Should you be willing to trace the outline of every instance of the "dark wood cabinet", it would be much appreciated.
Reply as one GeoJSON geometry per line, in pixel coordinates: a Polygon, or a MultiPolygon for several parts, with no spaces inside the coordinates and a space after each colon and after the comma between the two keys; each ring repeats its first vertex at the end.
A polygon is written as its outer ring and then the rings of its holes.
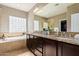
{"type": "Polygon", "coordinates": [[[75,45],[63,42],[53,40],[41,37],[34,36],[30,37],[30,35],[28,40],[27,38],[27,46],[31,52],[35,55],[40,56],[79,56],[79,46],[77,45],[75,45]]]}
{"type": "Polygon", "coordinates": [[[44,55],[49,56],[56,56],[56,41],[50,40],[51,39],[46,39],[45,41],[45,45],[46,43],[44,50],[45,48],[45,52],[46,54],[44,55]]]}
{"type": "Polygon", "coordinates": [[[36,56],[42,56],[43,55],[43,51],[42,53],[43,49],[43,43],[42,45],[43,41],[42,38],[35,36],[31,35],[27,35],[30,37],[27,39],[27,46],[30,51],[36,56]]]}
{"type": "Polygon", "coordinates": [[[63,43],[63,50],[62,48],[63,52],[62,50],[63,54],[61,55],[66,56],[79,56],[79,46],[74,45],[65,43],[63,43]]]}
{"type": "Polygon", "coordinates": [[[67,43],[63,42],[58,42],[58,55],[61,56],[79,56],[79,46],[67,43]]]}
{"type": "Polygon", "coordinates": [[[31,51],[34,55],[45,56],[56,56],[57,54],[57,47],[56,46],[57,42],[53,40],[48,39],[40,37],[33,36],[32,39],[30,35],[28,40],[27,38],[27,48],[28,46],[29,50],[31,50],[31,51]]]}
{"type": "Polygon", "coordinates": [[[63,52],[63,46],[62,42],[58,42],[58,56],[62,56],[63,52]]]}

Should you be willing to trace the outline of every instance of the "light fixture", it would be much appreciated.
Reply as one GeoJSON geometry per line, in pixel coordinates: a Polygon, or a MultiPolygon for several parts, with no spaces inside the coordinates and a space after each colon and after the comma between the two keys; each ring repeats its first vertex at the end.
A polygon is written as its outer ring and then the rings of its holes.
{"type": "Polygon", "coordinates": [[[55,6],[58,6],[59,4],[60,3],[56,3],[55,6]]]}
{"type": "Polygon", "coordinates": [[[36,12],[40,9],[39,8],[35,8],[33,12],[35,13],[36,12]]]}
{"type": "Polygon", "coordinates": [[[36,13],[38,13],[42,12],[42,10],[40,10],[36,13]]]}

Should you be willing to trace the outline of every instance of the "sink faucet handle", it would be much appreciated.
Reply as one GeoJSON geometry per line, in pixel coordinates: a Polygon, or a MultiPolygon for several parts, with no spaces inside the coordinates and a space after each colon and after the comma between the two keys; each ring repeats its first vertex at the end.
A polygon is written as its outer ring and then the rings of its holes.
{"type": "Polygon", "coordinates": [[[2,36],[3,40],[5,37],[4,33],[2,36]]]}

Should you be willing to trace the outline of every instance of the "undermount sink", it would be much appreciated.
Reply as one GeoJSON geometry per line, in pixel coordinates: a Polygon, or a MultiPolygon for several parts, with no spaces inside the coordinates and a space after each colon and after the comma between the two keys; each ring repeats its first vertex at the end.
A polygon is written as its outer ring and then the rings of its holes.
{"type": "Polygon", "coordinates": [[[74,39],[78,39],[79,41],[79,34],[76,34],[74,37],[74,39]]]}

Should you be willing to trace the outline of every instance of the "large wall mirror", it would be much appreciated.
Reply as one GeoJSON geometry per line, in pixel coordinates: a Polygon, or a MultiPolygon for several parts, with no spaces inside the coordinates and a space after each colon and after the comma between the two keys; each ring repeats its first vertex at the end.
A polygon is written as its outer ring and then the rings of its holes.
{"type": "MultiPolygon", "coordinates": [[[[58,7],[55,7],[59,9],[55,9],[55,10],[57,10],[57,11],[54,11],[54,8],[52,6],[53,6],[53,4],[48,4],[40,9],[39,9],[39,11],[36,12],[35,15],[42,16],[42,17],[35,17],[35,19],[40,21],[40,32],[43,29],[43,23],[46,22],[48,23],[48,28],[51,29],[52,31],[59,31],[59,32],[79,32],[79,13],[78,12],[79,12],[79,8],[77,9],[77,7],[79,7],[79,4],[66,4],[64,5],[64,8],[63,8],[63,4],[62,4],[62,11],[60,11],[61,10],[61,8],[59,7],[61,4],[60,3],[58,7]],[[61,12],[60,14],[59,12],[61,12]],[[66,7],[65,6],[66,5],[66,7]],[[73,6],[75,6],[73,7],[73,6]],[[42,11],[40,12],[40,11],[42,11]],[[57,12],[57,11],[59,11],[57,12]],[[48,7],[49,7],[49,8],[48,7]],[[65,8],[65,9],[64,8],[65,8]],[[60,9],[60,10],[59,10],[60,9]],[[63,9],[64,9],[64,10],[63,9]],[[57,14],[56,13],[57,13],[57,14]]],[[[54,4],[55,5],[55,4],[54,4]]]]}

